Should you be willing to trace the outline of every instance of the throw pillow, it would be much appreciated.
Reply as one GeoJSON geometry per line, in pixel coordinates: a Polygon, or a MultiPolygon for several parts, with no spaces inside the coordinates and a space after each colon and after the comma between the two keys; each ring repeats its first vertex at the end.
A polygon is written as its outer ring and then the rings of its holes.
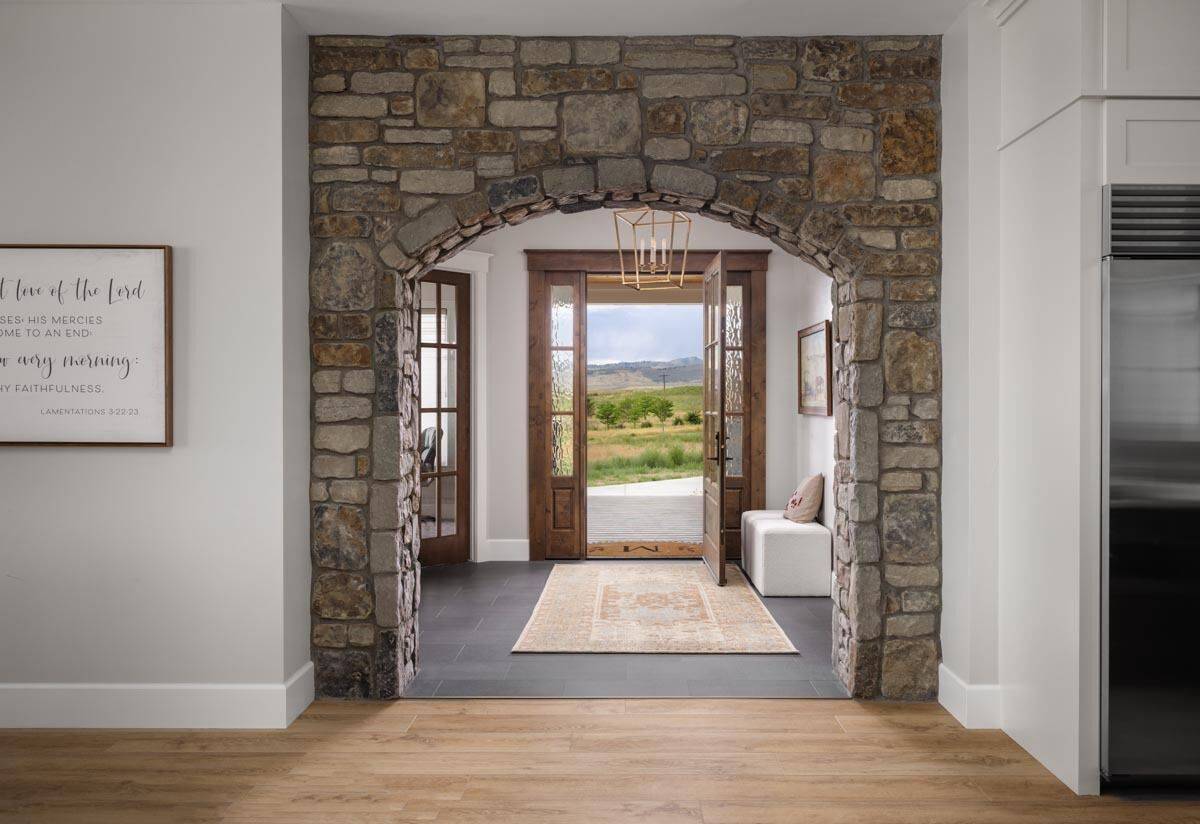
{"type": "Polygon", "coordinates": [[[824,481],[823,475],[819,474],[806,478],[795,491],[788,503],[784,513],[784,517],[798,523],[808,523],[814,521],[820,509],[823,495],[824,481]]]}

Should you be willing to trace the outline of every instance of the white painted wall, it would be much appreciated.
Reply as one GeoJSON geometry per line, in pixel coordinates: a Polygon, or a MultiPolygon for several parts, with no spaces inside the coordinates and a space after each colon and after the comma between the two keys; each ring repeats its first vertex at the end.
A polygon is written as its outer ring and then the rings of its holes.
{"type": "Polygon", "coordinates": [[[940,701],[967,727],[999,727],[997,628],[997,496],[999,379],[997,346],[999,286],[999,138],[999,30],[985,9],[972,5],[943,36],[943,233],[942,324],[944,381],[943,388],[943,533],[940,701]]]}
{"type": "Polygon", "coordinates": [[[7,127],[0,131],[0,228],[5,242],[170,244],[175,248],[175,446],[170,449],[5,448],[0,456],[0,523],[4,523],[0,576],[0,726],[282,726],[311,699],[312,675],[308,657],[308,468],[306,40],[284,10],[274,5],[33,5],[0,5],[0,74],[11,79],[0,90],[7,127]]]}
{"type": "MultiPolygon", "coordinates": [[[[527,438],[527,290],[526,249],[611,248],[614,241],[611,211],[598,210],[572,215],[552,214],[489,235],[473,245],[467,255],[490,254],[485,296],[473,296],[485,315],[485,343],[475,347],[476,369],[485,369],[486,435],[475,434],[474,455],[486,465],[486,502],[482,520],[486,532],[475,536],[477,560],[528,558],[527,438]]],[[[803,475],[820,472],[827,476],[827,496],[832,495],[834,419],[800,416],[796,409],[796,331],[830,315],[830,280],[824,274],[779,250],[763,238],[702,217],[693,227],[692,248],[772,249],[767,276],[768,307],[767,386],[767,506],[781,509],[803,475]]],[[[460,262],[459,255],[446,268],[479,269],[479,258],[460,262]]]]}

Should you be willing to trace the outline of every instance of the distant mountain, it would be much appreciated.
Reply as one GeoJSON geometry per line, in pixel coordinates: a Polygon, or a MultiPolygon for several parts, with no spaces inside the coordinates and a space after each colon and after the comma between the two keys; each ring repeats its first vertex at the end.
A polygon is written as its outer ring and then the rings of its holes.
{"type": "Polygon", "coordinates": [[[587,385],[589,391],[610,391],[628,389],[662,387],[665,373],[667,386],[701,385],[703,362],[699,357],[687,357],[666,361],[643,361],[602,364],[589,364],[587,368],[587,385]]]}

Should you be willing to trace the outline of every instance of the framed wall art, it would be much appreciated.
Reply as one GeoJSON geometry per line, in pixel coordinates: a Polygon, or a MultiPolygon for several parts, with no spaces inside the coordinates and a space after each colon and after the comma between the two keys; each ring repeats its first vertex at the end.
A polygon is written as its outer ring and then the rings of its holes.
{"type": "Polygon", "coordinates": [[[0,445],[172,446],[172,323],[171,246],[0,245],[0,445]]]}
{"type": "Polygon", "coordinates": [[[829,416],[833,414],[832,399],[831,323],[826,320],[798,331],[798,374],[799,414],[829,416]]]}

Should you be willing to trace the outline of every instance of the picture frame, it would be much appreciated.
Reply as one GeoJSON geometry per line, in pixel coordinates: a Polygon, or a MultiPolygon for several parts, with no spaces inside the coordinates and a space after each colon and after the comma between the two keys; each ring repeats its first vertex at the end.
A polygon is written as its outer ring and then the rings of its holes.
{"type": "Polygon", "coordinates": [[[89,447],[171,447],[174,443],[173,408],[173,248],[168,245],[85,244],[0,244],[0,447],[29,446],[89,447]]]}
{"type": "Polygon", "coordinates": [[[797,365],[798,383],[798,413],[806,415],[831,416],[833,412],[832,387],[833,383],[831,349],[832,338],[830,321],[825,320],[798,331],[797,365]]]}

